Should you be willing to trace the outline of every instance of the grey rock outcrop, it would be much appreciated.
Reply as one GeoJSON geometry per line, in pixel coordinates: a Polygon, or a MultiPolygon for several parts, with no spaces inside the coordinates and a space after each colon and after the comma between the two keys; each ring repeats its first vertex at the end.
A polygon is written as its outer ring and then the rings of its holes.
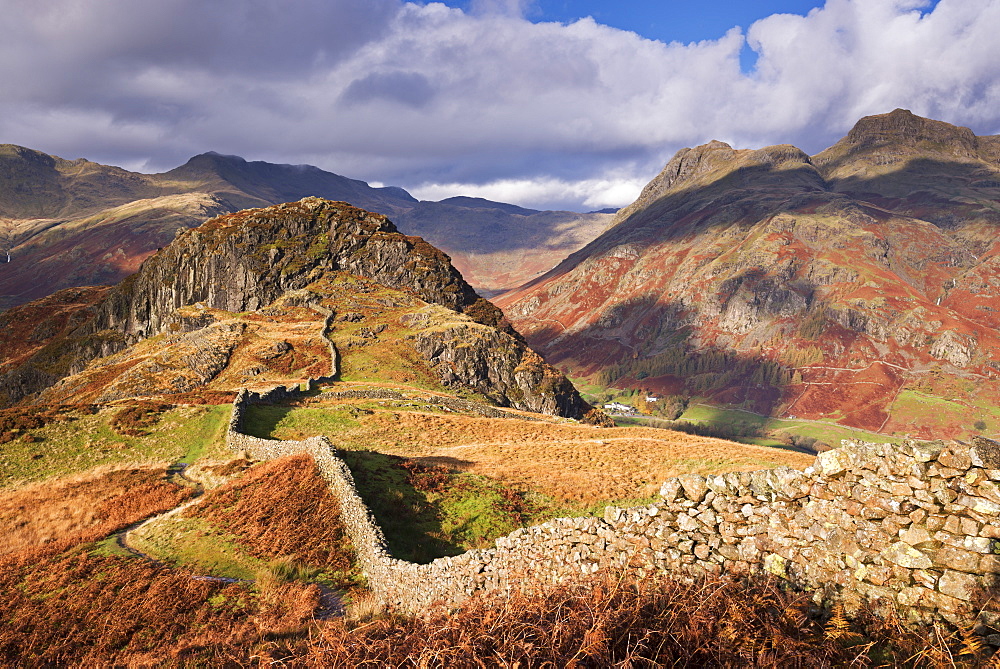
{"type": "Polygon", "coordinates": [[[508,406],[521,410],[578,418],[583,418],[591,408],[579,395],[565,376],[544,362],[541,357],[521,342],[503,331],[473,323],[463,323],[444,328],[421,331],[410,339],[416,349],[429,363],[445,385],[468,388],[481,394],[501,406],[508,406]]]}
{"type": "Polygon", "coordinates": [[[312,197],[296,202],[220,216],[180,235],[175,241],[145,262],[139,272],[118,285],[101,305],[89,331],[108,329],[122,331],[130,339],[157,334],[178,307],[198,303],[217,309],[236,312],[259,310],[283,293],[303,288],[327,271],[342,270],[368,278],[390,287],[411,290],[424,300],[460,311],[473,311],[496,325],[503,319],[498,310],[489,308],[451,265],[447,256],[421,239],[400,234],[386,217],[343,204],[312,197]]]}
{"type": "Polygon", "coordinates": [[[91,360],[120,352],[141,339],[177,329],[194,331],[201,323],[178,321],[177,308],[193,304],[233,312],[255,311],[287,292],[296,291],[330,272],[343,271],[365,277],[386,286],[411,292],[426,301],[465,313],[476,322],[496,327],[517,339],[521,339],[494,305],[478,296],[449,261],[449,257],[420,238],[401,235],[387,218],[338,202],[311,197],[297,202],[216,217],[198,228],[185,231],[143,264],[139,271],[118,284],[87,309],[85,322],[56,336],[44,349],[5,372],[5,402],[15,403],[85,368],[91,360]]]}

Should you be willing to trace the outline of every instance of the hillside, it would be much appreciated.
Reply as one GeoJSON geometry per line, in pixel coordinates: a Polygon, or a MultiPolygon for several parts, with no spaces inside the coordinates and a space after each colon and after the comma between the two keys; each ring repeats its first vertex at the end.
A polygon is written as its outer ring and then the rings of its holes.
{"type": "MultiPolygon", "coordinates": [[[[7,408],[0,408],[0,521],[11,528],[0,544],[0,592],[6,604],[0,656],[5,664],[105,665],[296,664],[399,664],[417,657],[462,666],[470,657],[533,662],[543,653],[555,663],[739,664],[767,643],[782,649],[772,657],[839,666],[875,652],[888,663],[917,654],[989,656],[979,637],[936,630],[934,639],[891,622],[851,621],[835,610],[826,626],[807,595],[790,592],[765,574],[746,582],[729,577],[761,560],[771,574],[796,577],[772,550],[793,550],[791,562],[861,581],[860,592],[910,586],[912,568],[887,568],[899,524],[835,513],[860,475],[930,458],[930,482],[908,479],[945,497],[948,476],[965,487],[948,521],[981,534],[935,560],[952,560],[934,592],[938,571],[923,570],[922,613],[966,614],[968,569],[992,569],[993,527],[973,520],[995,506],[995,442],[950,450],[942,446],[852,446],[817,461],[801,453],[641,427],[607,427],[606,417],[588,407],[567,379],[527,346],[495,306],[479,297],[442,253],[422,239],[401,234],[385,216],[311,196],[295,202],[220,216],[181,234],[117,286],[67,289],[0,314],[0,385],[7,408]],[[814,534],[812,514],[865,528],[869,554],[814,534]],[[563,583],[498,599],[488,592],[508,580],[563,583]],[[865,569],[846,569],[840,550],[862,555],[865,569]],[[677,568],[700,576],[675,579],[677,568]]],[[[873,519],[885,515],[881,481],[871,494],[873,519]]],[[[904,517],[913,542],[924,514],[904,517]]]]}
{"type": "Polygon", "coordinates": [[[0,311],[45,296],[63,288],[113,284],[136,271],[143,260],[167,244],[182,230],[197,226],[213,216],[315,196],[341,201],[392,217],[406,233],[422,236],[454,257],[456,265],[478,289],[492,295],[536,276],[602,232],[613,217],[607,214],[535,211],[474,198],[454,198],[440,202],[419,202],[399,187],[373,188],[366,183],[308,166],[279,165],[210,153],[195,156],[182,166],[161,174],[140,174],[83,160],[68,161],[23,147],[3,144],[0,148],[0,254],[0,311]]]}
{"type": "Polygon", "coordinates": [[[42,392],[40,401],[108,401],[122,397],[202,391],[235,391],[252,383],[297,382],[305,378],[336,375],[337,344],[326,336],[336,318],[353,334],[339,345],[347,349],[379,350],[376,369],[402,356],[416,375],[485,395],[501,405],[580,418],[590,410],[569,382],[526,347],[492,304],[478,296],[440,251],[419,238],[401,235],[384,216],[316,197],[297,202],[218,217],[180,236],[144,263],[139,271],[111,289],[68,290],[0,315],[9,344],[0,358],[3,399],[7,404],[28,400],[42,392]],[[387,340],[391,350],[374,345],[387,340]]]}
{"type": "Polygon", "coordinates": [[[737,471],[808,461],[801,454],[648,429],[596,429],[571,418],[606,421],[583,402],[570,383],[521,342],[497,309],[477,295],[441,253],[419,238],[403,236],[385,217],[335,202],[309,197],[297,202],[217,217],[180,235],[117,287],[67,289],[0,315],[0,383],[7,408],[0,408],[0,518],[13,529],[0,541],[0,585],[10,613],[0,640],[0,658],[17,663],[27,658],[66,663],[88,658],[162,656],[168,642],[181,659],[206,657],[204,630],[226,624],[241,657],[275,646],[266,639],[284,638],[299,651],[319,621],[342,614],[345,596],[362,601],[368,597],[351,542],[344,537],[340,506],[310,457],[303,455],[260,464],[226,448],[234,397],[245,388],[272,397],[250,407],[246,428],[262,436],[335,438],[400,556],[425,561],[480,546],[519,528],[563,514],[582,515],[613,501],[647,501],[659,487],[649,474],[737,471]],[[72,617],[77,630],[57,638],[36,622],[63,626],[72,617]],[[129,603],[134,588],[148,592],[141,607],[129,603]],[[308,390],[280,398],[309,379],[308,390]]]}
{"type": "Polygon", "coordinates": [[[1000,221],[1000,137],[976,137],[971,131],[899,111],[862,119],[843,140],[812,158],[789,144],[739,151],[719,141],[680,151],[632,204],[621,211],[608,231],[544,275],[496,300],[531,344],[562,370],[605,386],[640,387],[664,394],[691,394],[719,404],[769,415],[828,421],[879,432],[933,438],[1000,429],[1000,393],[996,285],[1000,285],[995,230],[1000,221]]]}

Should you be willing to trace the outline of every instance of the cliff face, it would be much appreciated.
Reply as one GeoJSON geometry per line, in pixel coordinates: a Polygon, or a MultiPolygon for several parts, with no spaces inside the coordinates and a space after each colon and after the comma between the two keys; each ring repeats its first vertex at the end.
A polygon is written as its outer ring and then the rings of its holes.
{"type": "MultiPolygon", "coordinates": [[[[471,389],[499,405],[532,412],[583,418],[590,409],[566,378],[559,372],[545,363],[539,355],[506,333],[474,323],[456,323],[448,326],[420,331],[409,339],[414,347],[430,365],[432,370],[445,386],[471,389]]],[[[412,319],[408,322],[413,326],[419,321],[412,319]]]]}
{"type": "Polygon", "coordinates": [[[139,272],[117,286],[103,303],[89,329],[94,332],[105,329],[121,331],[127,338],[146,337],[159,332],[174,310],[187,304],[204,303],[207,307],[235,312],[252,311],[262,308],[284,292],[300,289],[326,272],[342,270],[371,279],[388,286],[412,290],[423,299],[461,311],[476,307],[498,324],[501,316],[487,307],[451,265],[448,257],[419,238],[402,236],[385,216],[317,198],[306,198],[298,202],[260,209],[252,209],[212,219],[198,228],[181,233],[176,240],[144,264],[139,272]]]}
{"type": "Polygon", "coordinates": [[[142,261],[172,241],[177,231],[197,227],[213,216],[317,196],[388,215],[408,234],[419,235],[453,256],[454,262],[472,284],[494,294],[540,274],[570,252],[583,246],[607,227],[611,215],[530,210],[474,198],[454,198],[440,202],[418,201],[400,187],[373,188],[366,183],[308,166],[279,165],[210,153],[195,156],[184,165],[163,174],[139,174],[82,160],[69,161],[21,147],[0,144],[0,260],[10,251],[12,262],[0,262],[0,311],[50,294],[62,288],[117,283],[137,271],[142,261]]]}
{"type": "Polygon", "coordinates": [[[690,393],[762,413],[840,421],[853,426],[927,436],[962,435],[981,417],[994,428],[990,407],[1000,400],[998,334],[1000,251],[995,232],[1000,220],[1000,165],[995,157],[995,139],[901,111],[864,119],[840,142],[813,158],[788,145],[738,151],[719,141],[679,152],[607,232],[544,276],[496,300],[529,342],[556,366],[602,382],[669,393],[690,393]],[[924,397],[947,398],[943,411],[931,411],[924,397]]]}
{"type": "MultiPolygon", "coordinates": [[[[67,305],[59,327],[39,324],[29,329],[47,334],[34,348],[21,345],[2,361],[7,402],[14,402],[43,390],[42,401],[105,401],[139,395],[185,393],[199,390],[232,391],[257,383],[292,382],[331,374],[330,346],[339,346],[350,374],[375,381],[392,371],[479,393],[503,406],[581,418],[590,410],[567,380],[528,349],[495,306],[478,296],[451,264],[448,257],[420,238],[401,235],[386,217],[315,197],[302,201],[218,217],[180,235],[116,288],[98,290],[90,299],[67,305]],[[410,320],[412,327],[400,329],[400,319],[412,310],[437,309],[433,330],[422,327],[419,317],[410,320]],[[354,361],[377,360],[371,369],[354,361]]],[[[9,312],[29,316],[39,310],[30,305],[9,312]]]]}
{"type": "MultiPolygon", "coordinates": [[[[78,353],[79,340],[71,334],[81,329],[95,316],[95,307],[106,295],[110,289],[105,286],[62,290],[42,299],[15,308],[0,314],[0,406],[6,406],[57,381],[70,367],[70,359],[78,353]]],[[[93,358],[93,353],[88,350],[84,355],[93,358]]]]}

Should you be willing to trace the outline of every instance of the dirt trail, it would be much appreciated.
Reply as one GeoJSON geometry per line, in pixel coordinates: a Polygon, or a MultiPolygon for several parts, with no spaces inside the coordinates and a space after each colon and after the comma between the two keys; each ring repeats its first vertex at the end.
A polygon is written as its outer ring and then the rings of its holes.
{"type": "MultiPolygon", "coordinates": [[[[194,494],[191,498],[172,509],[137,522],[116,533],[115,538],[118,546],[136,556],[162,566],[167,566],[161,561],[141,551],[129,544],[128,540],[129,534],[149,523],[173,516],[185,510],[199,501],[204,492],[204,488],[201,482],[186,476],[185,471],[190,464],[177,462],[171,465],[167,470],[168,479],[193,490],[194,494]]],[[[236,580],[234,579],[218,579],[214,577],[202,577],[207,580],[236,580]]]]}
{"type": "MultiPolygon", "coordinates": [[[[130,544],[128,540],[130,534],[149,523],[162,520],[178,514],[200,502],[205,490],[201,481],[188,477],[185,472],[190,463],[175,463],[168,468],[168,479],[195,490],[191,498],[172,509],[137,522],[115,534],[115,539],[118,546],[129,553],[159,566],[169,567],[171,566],[158,559],[141,551],[130,544]]],[[[319,583],[315,583],[321,592],[319,604],[313,615],[315,619],[322,620],[345,616],[346,610],[342,593],[319,583]]],[[[251,581],[228,577],[222,577],[207,575],[193,575],[191,579],[226,583],[247,582],[251,581]]]]}

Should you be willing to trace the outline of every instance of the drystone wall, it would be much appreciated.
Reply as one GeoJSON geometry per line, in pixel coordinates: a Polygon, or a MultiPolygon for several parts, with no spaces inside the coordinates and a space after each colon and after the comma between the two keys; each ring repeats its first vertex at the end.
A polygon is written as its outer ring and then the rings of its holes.
{"type": "Polygon", "coordinates": [[[396,606],[414,610],[435,602],[456,603],[476,592],[530,588],[532,584],[558,582],[607,569],[632,571],[640,576],[658,571],[692,575],[724,572],[739,575],[767,572],[814,593],[816,602],[841,602],[849,611],[865,602],[892,603],[913,621],[975,624],[984,633],[1000,624],[1000,522],[1000,443],[978,438],[973,445],[933,443],[875,444],[845,441],[843,447],[819,455],[814,465],[802,471],[786,468],[703,477],[691,475],[669,480],[662,485],[659,502],[638,508],[606,508],[604,517],[557,519],[538,526],[520,529],[496,541],[495,546],[418,565],[393,558],[380,528],[357,493],[351,473],[326,437],[288,443],[250,437],[239,431],[243,407],[268,395],[241,392],[235,403],[229,439],[230,446],[262,460],[302,452],[310,453],[341,504],[343,517],[371,589],[396,606]]]}
{"type": "Polygon", "coordinates": [[[320,394],[324,397],[342,399],[363,399],[390,400],[407,403],[412,406],[444,408],[446,410],[475,413],[483,417],[496,418],[515,418],[523,421],[536,422],[544,419],[522,414],[512,414],[481,402],[476,402],[449,397],[430,396],[420,400],[415,400],[396,391],[381,389],[365,390],[327,391],[320,394]]]}

